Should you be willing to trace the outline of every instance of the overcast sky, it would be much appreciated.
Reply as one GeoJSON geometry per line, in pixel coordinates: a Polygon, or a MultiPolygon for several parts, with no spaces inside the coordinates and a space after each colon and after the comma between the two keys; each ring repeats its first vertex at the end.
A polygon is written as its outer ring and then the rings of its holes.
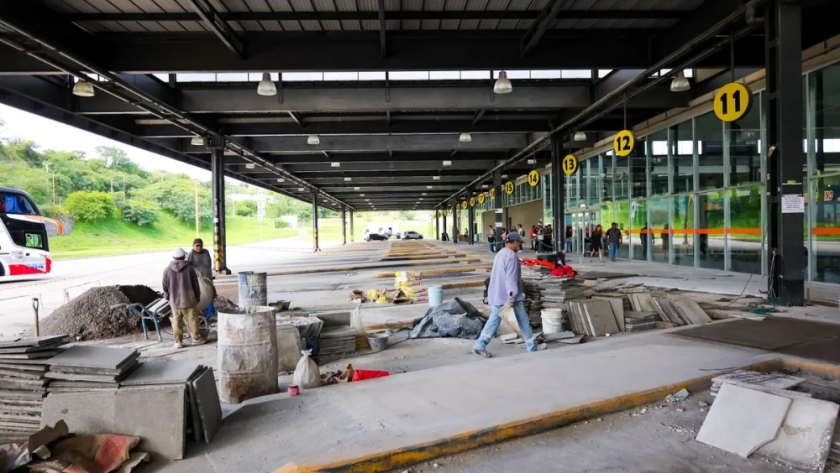
{"type": "Polygon", "coordinates": [[[84,151],[89,158],[97,155],[96,148],[100,146],[106,146],[119,148],[125,151],[131,159],[147,170],[164,170],[170,172],[188,174],[191,178],[210,181],[210,172],[190,165],[115,141],[48,119],[4,105],[0,104],[0,119],[4,124],[0,131],[0,138],[19,138],[34,141],[41,152],[50,149],[60,151],[84,151]]]}

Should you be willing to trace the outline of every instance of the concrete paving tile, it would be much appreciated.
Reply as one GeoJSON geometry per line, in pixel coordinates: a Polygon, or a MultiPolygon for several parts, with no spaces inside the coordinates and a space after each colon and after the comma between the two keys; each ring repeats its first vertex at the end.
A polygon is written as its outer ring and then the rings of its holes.
{"type": "Polygon", "coordinates": [[[198,408],[199,416],[205,442],[209,444],[219,431],[221,427],[222,417],[222,412],[212,368],[207,367],[194,381],[190,383],[195,391],[198,408]]]}
{"type": "Polygon", "coordinates": [[[732,385],[724,384],[721,389],[702,426],[696,437],[697,441],[738,455],[746,458],[759,448],[775,438],[792,402],[789,398],[769,394],[732,385]]]}
{"type": "Polygon", "coordinates": [[[814,399],[794,398],[777,436],[774,440],[758,449],[755,454],[775,459],[794,467],[812,471],[822,472],[825,467],[840,407],[835,403],[814,399]]]}
{"type": "Polygon", "coordinates": [[[132,359],[136,359],[139,353],[132,349],[115,348],[98,346],[72,346],[49,360],[50,365],[85,367],[96,368],[117,369],[127,363],[132,359]]]}
{"type": "Polygon", "coordinates": [[[587,322],[591,330],[592,335],[597,336],[617,333],[619,330],[610,302],[601,300],[593,300],[583,304],[587,315],[587,322]]]}
{"type": "Polygon", "coordinates": [[[677,298],[672,300],[673,305],[675,306],[679,314],[688,321],[693,324],[704,324],[709,322],[712,320],[705,311],[699,305],[695,300],[687,298],[677,298]]]}
{"type": "Polygon", "coordinates": [[[158,361],[144,362],[132,373],[121,382],[122,386],[154,385],[165,384],[184,384],[200,369],[200,364],[196,362],[187,360],[174,360],[172,361],[158,361]]]}

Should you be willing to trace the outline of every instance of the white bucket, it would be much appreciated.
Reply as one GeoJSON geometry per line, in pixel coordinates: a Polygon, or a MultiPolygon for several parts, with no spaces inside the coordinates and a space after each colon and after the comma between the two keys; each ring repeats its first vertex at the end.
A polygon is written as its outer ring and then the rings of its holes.
{"type": "Polygon", "coordinates": [[[443,295],[443,288],[439,285],[428,287],[428,301],[429,307],[436,307],[442,303],[443,295]]]}
{"type": "Polygon", "coordinates": [[[541,311],[542,325],[543,333],[547,334],[554,333],[559,333],[563,331],[562,314],[562,309],[544,309],[541,311]]]}

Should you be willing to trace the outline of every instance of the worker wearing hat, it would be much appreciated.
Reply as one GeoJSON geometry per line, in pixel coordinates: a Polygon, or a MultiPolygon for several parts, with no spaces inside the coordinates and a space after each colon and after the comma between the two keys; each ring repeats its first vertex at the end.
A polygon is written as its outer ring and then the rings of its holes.
{"type": "Polygon", "coordinates": [[[200,345],[206,342],[199,335],[198,314],[197,306],[200,298],[200,288],[197,274],[186,260],[187,253],[182,248],[176,248],[172,254],[173,260],[166,269],[163,276],[162,285],[165,298],[169,301],[173,316],[173,331],[176,348],[183,348],[183,324],[185,318],[192,337],[192,345],[200,345]]]}
{"type": "Polygon", "coordinates": [[[505,247],[500,250],[495,256],[488,289],[488,301],[492,308],[491,315],[473,349],[473,353],[490,358],[492,355],[485,350],[495,334],[501,322],[499,312],[503,309],[512,308],[523,339],[525,339],[527,349],[532,352],[546,349],[546,345],[537,343],[530,326],[528,316],[524,306],[525,295],[521,278],[521,264],[516,252],[521,251],[522,237],[518,231],[511,231],[504,240],[505,247]]]}

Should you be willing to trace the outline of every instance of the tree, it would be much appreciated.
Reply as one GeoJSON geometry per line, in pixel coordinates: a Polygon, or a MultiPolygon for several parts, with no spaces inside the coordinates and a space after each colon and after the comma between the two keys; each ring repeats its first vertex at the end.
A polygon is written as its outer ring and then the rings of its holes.
{"type": "Polygon", "coordinates": [[[257,203],[254,201],[247,200],[245,201],[241,201],[236,204],[236,216],[250,217],[255,215],[257,211],[257,203]]]}
{"type": "Polygon", "coordinates": [[[122,204],[122,215],[123,219],[139,226],[151,225],[157,220],[158,216],[156,204],[148,200],[141,198],[132,198],[122,204]]]}
{"type": "Polygon", "coordinates": [[[99,221],[116,214],[117,210],[113,197],[106,193],[97,191],[91,192],[78,191],[70,194],[63,205],[71,215],[78,220],[93,222],[99,221]]]}

